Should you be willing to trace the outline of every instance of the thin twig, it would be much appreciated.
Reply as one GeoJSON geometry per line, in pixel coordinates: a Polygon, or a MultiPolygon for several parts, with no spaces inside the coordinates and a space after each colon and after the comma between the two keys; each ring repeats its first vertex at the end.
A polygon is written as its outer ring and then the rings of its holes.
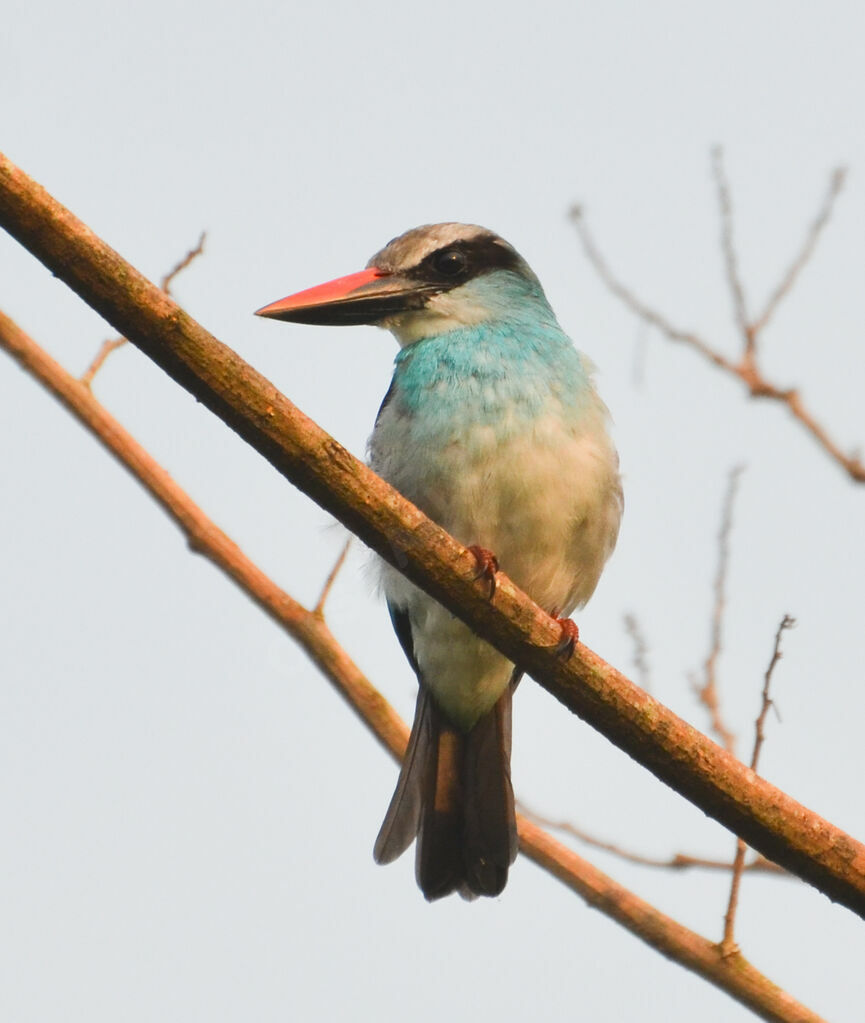
{"type": "MultiPolygon", "coordinates": [[[[518,801],[518,808],[523,815],[545,828],[564,832],[584,843],[612,854],[626,861],[655,868],[682,870],[698,868],[728,872],[733,868],[729,860],[717,860],[679,853],[667,858],[652,857],[628,850],[616,844],[599,839],[578,827],[569,821],[547,817],[528,807],[523,801],[518,801]]],[[[792,878],[790,873],[780,866],[760,855],[756,855],[754,859],[743,868],[747,871],[774,874],[792,878]]]]}
{"type": "Polygon", "coordinates": [[[336,561],[327,577],[318,600],[312,612],[323,617],[325,604],[335,581],[344,564],[352,542],[352,536],[348,537],[336,561]]]}
{"type": "Polygon", "coordinates": [[[126,337],[117,337],[112,339],[108,339],[104,341],[96,355],[80,378],[81,383],[89,387],[98,372],[110,354],[127,343],[126,337]]]}
{"type": "MultiPolygon", "coordinates": [[[[103,342],[97,354],[80,378],[83,384],[90,387],[95,377],[111,353],[127,343],[127,339],[123,337],[117,337],[103,342]]],[[[171,294],[171,284],[176,276],[202,254],[207,232],[202,232],[197,244],[167,273],[162,278],[160,284],[161,289],[167,294],[171,294]]]]}
{"type": "MultiPolygon", "coordinates": [[[[865,483],[865,462],[857,451],[845,453],[806,407],[797,390],[776,385],[765,377],[757,362],[757,337],[766,325],[812,255],[823,229],[829,221],[845,178],[845,172],[840,169],[833,172],[827,196],[817,216],[809,229],[803,246],[769,299],[763,312],[751,324],[744,318],[744,298],[738,276],[738,264],[732,244],[732,228],[724,227],[722,241],[724,246],[728,281],[733,294],[737,323],[743,334],[744,350],[740,360],[731,359],[694,332],[677,327],[666,317],[643,301],[614,275],[589,231],[582,207],[573,206],[571,216],[587,259],[609,291],[642,321],[657,328],[667,339],[690,346],[712,364],[740,380],[753,398],[765,398],[783,405],[825,452],[857,483],[865,483]]],[[[722,221],[730,222],[729,191],[725,179],[719,184],[722,206],[722,221]]]]}
{"type": "Polygon", "coordinates": [[[728,283],[733,301],[734,313],[737,324],[747,340],[748,349],[753,353],[754,337],[750,330],[746,299],[738,268],[738,260],[734,243],[732,204],[731,194],[723,162],[723,148],[717,145],[712,151],[712,167],[716,185],[721,218],[722,236],[722,246],[728,283]]]}
{"type": "MultiPolygon", "coordinates": [[[[406,748],[409,729],[338,644],[320,615],[308,610],[275,585],[204,513],[133,437],[96,400],[88,388],[81,385],[10,320],[0,312],[0,345],[62,402],[145,487],[187,535],[190,547],[208,558],[293,637],[355,711],[380,743],[400,761],[406,748]]],[[[743,957],[722,958],[716,946],[625,888],[523,817],[517,818],[521,851],[587,902],[653,948],[712,983],[765,1020],[786,1023],[826,1023],[759,972],[743,957]]]]}
{"type": "Polygon", "coordinates": [[[160,282],[161,289],[167,294],[172,294],[171,285],[176,276],[185,269],[199,256],[203,253],[206,236],[206,232],[202,231],[197,244],[187,252],[185,256],[181,258],[169,272],[164,275],[160,282]]]}
{"type": "MultiPolygon", "coordinates": [[[[780,647],[783,632],[795,626],[795,619],[785,613],[775,633],[772,655],[765,674],[761,698],[761,708],[755,723],[755,737],[750,766],[753,771],[757,771],[760,754],[764,740],[764,725],[769,709],[773,704],[770,695],[771,680],[776,666],[782,655],[780,647]]],[[[746,843],[739,837],[736,843],[736,851],[732,871],[730,894],[724,920],[724,933],[720,948],[723,955],[729,955],[737,951],[734,935],[737,908],[742,875],[745,869],[746,843]]]]}
{"type": "Polygon", "coordinates": [[[636,679],[639,685],[646,691],[651,693],[651,672],[648,660],[648,644],[637,617],[633,612],[627,612],[623,618],[625,630],[633,644],[633,655],[632,659],[636,672],[636,679]]]}
{"type": "Polygon", "coordinates": [[[761,710],[755,722],[755,740],[750,767],[755,771],[758,769],[759,758],[764,740],[764,728],[765,720],[769,710],[774,704],[770,697],[770,689],[773,673],[778,662],[783,656],[780,647],[783,632],[795,627],[796,621],[792,616],[785,614],[780,622],[776,632],[772,655],[764,677],[764,682],[762,694],[761,710]]]}
{"type": "Polygon", "coordinates": [[[778,284],[770,295],[763,310],[753,322],[752,329],[755,335],[760,333],[768,324],[781,302],[791,290],[801,271],[811,259],[822,232],[831,219],[835,203],[845,184],[847,172],[845,167],[837,167],[831,174],[827,191],[822,204],[815,218],[807,230],[801,249],[791,262],[778,284]]]}
{"type": "Polygon", "coordinates": [[[695,349],[711,362],[732,373],[736,373],[736,364],[725,356],[711,348],[694,332],[685,330],[676,326],[662,314],[645,303],[615,276],[597,246],[588,228],[583,207],[576,205],[571,208],[570,215],[587,258],[607,288],[640,319],[657,329],[670,340],[683,343],[695,349]]]}
{"type": "Polygon", "coordinates": [[[722,636],[723,618],[726,601],[726,584],[729,560],[730,537],[733,523],[733,510],[739,483],[744,466],[740,465],[730,469],[727,490],[724,501],[721,524],[718,535],[718,561],[714,586],[714,601],[710,647],[704,666],[703,684],[696,687],[697,695],[709,712],[711,729],[728,752],[735,755],[735,734],[726,726],[721,711],[717,683],[717,664],[722,648],[722,636]]]}

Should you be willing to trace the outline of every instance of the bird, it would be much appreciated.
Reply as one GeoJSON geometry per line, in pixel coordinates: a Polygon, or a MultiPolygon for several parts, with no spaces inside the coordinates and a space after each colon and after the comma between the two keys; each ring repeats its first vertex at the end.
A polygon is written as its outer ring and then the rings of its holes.
{"type": "MultiPolygon", "coordinates": [[[[493,231],[476,225],[448,222],[415,227],[392,240],[371,258],[364,270],[288,296],[259,309],[256,315],[289,322],[320,325],[376,325],[391,331],[399,345],[393,376],[369,439],[369,466],[475,555],[479,575],[488,578],[492,595],[499,569],[561,623],[565,648],[579,636],[568,616],[587,602],[616,543],[623,507],[618,455],[611,438],[609,414],[594,385],[594,366],[562,330],[534,272],[516,250],[493,231]]],[[[510,769],[512,696],[523,672],[436,601],[382,560],[379,578],[395,632],[419,683],[415,716],[399,779],[373,849],[376,862],[391,863],[416,840],[415,877],[429,902],[457,892],[466,899],[501,894],[519,849],[510,769]]]]}

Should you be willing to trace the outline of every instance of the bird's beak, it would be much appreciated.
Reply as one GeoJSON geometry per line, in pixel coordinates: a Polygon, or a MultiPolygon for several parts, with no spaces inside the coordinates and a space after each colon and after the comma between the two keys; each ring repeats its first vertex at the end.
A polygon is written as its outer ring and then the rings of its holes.
{"type": "Polygon", "coordinates": [[[256,311],[256,315],[280,320],[317,325],[348,325],[373,324],[399,313],[422,308],[430,294],[440,290],[407,277],[373,267],[294,294],[265,306],[256,311]]]}

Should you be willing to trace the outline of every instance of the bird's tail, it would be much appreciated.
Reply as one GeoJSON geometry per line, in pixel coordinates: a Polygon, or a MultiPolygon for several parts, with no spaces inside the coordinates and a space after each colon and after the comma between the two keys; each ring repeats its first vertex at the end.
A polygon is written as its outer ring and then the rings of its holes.
{"type": "Polygon", "coordinates": [[[461,732],[446,718],[425,686],[420,687],[412,731],[398,783],[373,850],[377,863],[394,861],[417,837],[416,878],[426,898],[431,901],[457,891],[465,898],[500,895],[518,848],[513,793],[510,777],[511,703],[515,680],[492,709],[467,733],[461,732]]]}

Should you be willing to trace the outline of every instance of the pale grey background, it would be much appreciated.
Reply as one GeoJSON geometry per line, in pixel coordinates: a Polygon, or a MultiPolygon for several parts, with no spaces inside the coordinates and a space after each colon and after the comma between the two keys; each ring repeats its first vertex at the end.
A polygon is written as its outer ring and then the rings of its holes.
{"type": "MultiPolygon", "coordinates": [[[[861,3],[348,3],[46,3],[5,0],[0,37],[0,147],[148,275],[157,278],[207,229],[207,254],[176,284],[179,300],[351,449],[362,455],[396,346],[385,332],[294,327],[254,320],[252,310],[289,292],[359,268],[390,237],[418,223],[457,218],[492,226],[517,246],[539,274],[565,327],[600,366],[599,384],[615,418],[628,502],[619,548],[581,625],[586,642],[626,671],[632,666],[622,613],[636,611],[650,641],[655,693],[690,721],[706,726],[685,678],[706,653],[719,507],[729,466],[747,461],[737,513],[722,673],[725,709],[748,745],[774,629],[784,611],[798,617],[775,682],[783,723],[770,719],[764,774],[853,834],[865,835],[862,729],[863,488],[855,488],[778,409],[745,401],[738,386],[636,324],[603,289],[583,258],[565,211],[577,199],[619,273],[675,320],[735,350],[708,165],[710,145],[723,142],[734,187],[744,279],[756,304],[768,293],[816,209],[832,165],[848,163],[852,177],[819,253],[764,341],[765,366],[775,380],[797,385],[844,444],[865,443],[862,274],[865,239],[862,42],[865,24],[861,3]],[[646,367],[640,388],[632,371],[643,347],[646,367]]],[[[370,851],[396,769],[292,644],[208,565],[187,551],[177,531],[79,427],[7,359],[0,359],[0,943],[0,1016],[10,1022],[343,1019],[731,1020],[752,1018],[744,1009],[633,939],[523,860],[499,901],[426,905],[414,885],[410,858],[376,869],[370,851]]],[[[296,596],[311,603],[343,540],[338,528],[131,347],[112,356],[94,390],[242,547],[296,596]]],[[[540,809],[648,853],[731,853],[732,839],[527,682],[518,694],[514,766],[517,792],[540,809]]],[[[865,931],[860,920],[799,883],[746,878],[739,921],[740,943],[756,965],[832,1021],[863,1018],[865,931]]],[[[5,235],[0,240],[0,304],[69,368],[80,373],[110,329],[5,235]]],[[[412,708],[414,686],[357,548],[332,594],[328,619],[348,650],[405,714],[412,708]]],[[[708,937],[719,936],[727,882],[719,876],[662,874],[587,853],[614,876],[708,937]]]]}

